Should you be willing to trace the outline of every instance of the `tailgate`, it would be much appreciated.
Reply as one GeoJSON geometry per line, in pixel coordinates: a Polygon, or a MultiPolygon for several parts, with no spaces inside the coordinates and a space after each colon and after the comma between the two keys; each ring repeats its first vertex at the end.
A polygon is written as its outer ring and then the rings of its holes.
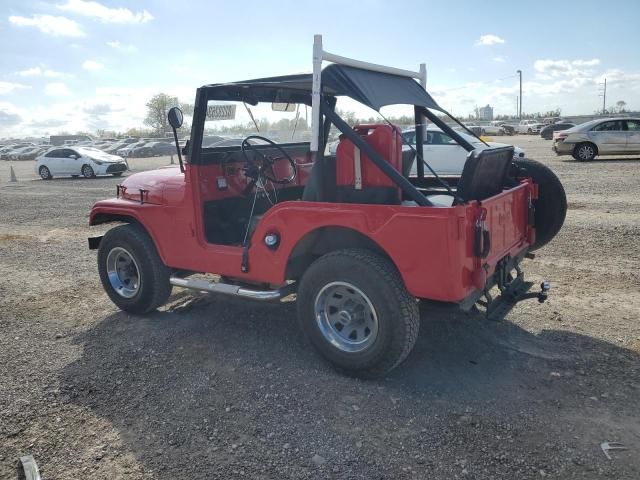
{"type": "Polygon", "coordinates": [[[496,263],[507,256],[515,257],[533,243],[533,226],[529,225],[532,212],[530,207],[534,185],[528,180],[522,182],[519,186],[482,201],[479,207],[487,212],[484,222],[484,228],[489,234],[490,241],[488,254],[482,260],[482,264],[489,275],[494,271],[496,263]]]}

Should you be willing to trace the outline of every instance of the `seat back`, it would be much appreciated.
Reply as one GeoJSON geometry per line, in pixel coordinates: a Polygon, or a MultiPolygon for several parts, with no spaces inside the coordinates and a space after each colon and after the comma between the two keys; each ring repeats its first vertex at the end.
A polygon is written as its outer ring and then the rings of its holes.
{"type": "Polygon", "coordinates": [[[480,151],[476,150],[472,151],[469,155],[464,166],[457,188],[457,197],[465,201],[469,201],[476,200],[481,201],[496,195],[502,192],[504,188],[506,179],[513,157],[514,147],[500,147],[498,148],[489,148],[480,151]]]}

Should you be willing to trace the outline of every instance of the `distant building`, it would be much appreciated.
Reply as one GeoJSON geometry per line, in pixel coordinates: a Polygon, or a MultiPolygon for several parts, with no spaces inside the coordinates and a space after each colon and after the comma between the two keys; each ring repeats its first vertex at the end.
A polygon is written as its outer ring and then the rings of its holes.
{"type": "Polygon", "coordinates": [[[493,119],[493,108],[489,105],[488,104],[484,107],[479,108],[478,113],[479,111],[479,120],[492,121],[493,119]]]}

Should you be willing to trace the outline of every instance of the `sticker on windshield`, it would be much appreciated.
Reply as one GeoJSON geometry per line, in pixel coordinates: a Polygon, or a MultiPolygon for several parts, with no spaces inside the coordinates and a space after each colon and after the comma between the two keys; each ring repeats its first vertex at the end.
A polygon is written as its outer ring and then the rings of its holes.
{"type": "Polygon", "coordinates": [[[236,109],[236,104],[218,104],[216,105],[208,105],[206,119],[209,120],[231,120],[235,119],[236,109]]]}

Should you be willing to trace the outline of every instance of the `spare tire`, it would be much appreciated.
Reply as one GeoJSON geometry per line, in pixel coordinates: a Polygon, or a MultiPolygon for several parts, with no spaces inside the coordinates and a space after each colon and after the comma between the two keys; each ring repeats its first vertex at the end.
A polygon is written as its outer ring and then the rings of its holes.
{"type": "Polygon", "coordinates": [[[564,187],[553,171],[541,163],[530,159],[519,159],[512,161],[519,170],[518,177],[530,177],[539,186],[538,199],[534,201],[536,238],[531,250],[537,250],[552,240],[560,230],[566,217],[567,203],[564,187]]]}

